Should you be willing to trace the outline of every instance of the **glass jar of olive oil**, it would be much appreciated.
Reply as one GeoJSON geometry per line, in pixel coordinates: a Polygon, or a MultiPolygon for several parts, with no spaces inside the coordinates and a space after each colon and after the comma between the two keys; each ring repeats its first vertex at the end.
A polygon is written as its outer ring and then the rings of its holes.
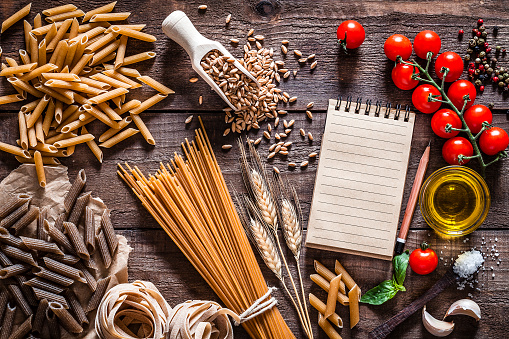
{"type": "Polygon", "coordinates": [[[420,190],[419,201],[421,212],[427,224],[442,236],[451,237],[463,236],[472,232],[478,228],[484,221],[488,213],[490,206],[490,193],[485,181],[478,173],[468,167],[460,166],[448,166],[434,172],[424,183],[420,190]]]}

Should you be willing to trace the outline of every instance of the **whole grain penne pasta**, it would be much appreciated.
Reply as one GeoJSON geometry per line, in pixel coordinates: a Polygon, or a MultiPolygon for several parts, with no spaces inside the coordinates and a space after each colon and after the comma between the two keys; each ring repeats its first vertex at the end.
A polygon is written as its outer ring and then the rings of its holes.
{"type": "Polygon", "coordinates": [[[59,124],[61,123],[63,116],[63,102],[58,100],[56,100],[55,103],[55,111],[54,115],[55,117],[55,121],[59,124]]]}
{"type": "Polygon", "coordinates": [[[110,100],[123,94],[128,93],[128,91],[126,88],[120,87],[100,95],[94,97],[90,99],[90,103],[96,104],[110,100]]]}
{"type": "Polygon", "coordinates": [[[132,121],[134,122],[145,139],[150,145],[155,145],[155,140],[151,134],[148,128],[138,114],[131,114],[132,121]]]}
{"type": "Polygon", "coordinates": [[[43,260],[46,267],[50,270],[57,273],[70,278],[81,282],[86,283],[86,281],[83,272],[78,269],[47,257],[44,257],[43,260]]]}
{"type": "Polygon", "coordinates": [[[26,158],[30,158],[30,155],[27,150],[25,150],[22,148],[12,145],[1,142],[0,143],[0,151],[2,151],[16,155],[22,157],[26,158]]]}
{"type": "Polygon", "coordinates": [[[37,120],[42,114],[44,110],[47,106],[50,100],[50,97],[47,93],[39,102],[34,110],[27,120],[26,122],[27,128],[30,128],[34,126],[37,120]]]}
{"type": "MultiPolygon", "coordinates": [[[[59,42],[58,45],[62,46],[61,47],[58,53],[56,52],[55,51],[54,56],[56,53],[56,58],[55,62],[54,62],[57,67],[57,71],[59,72],[63,69],[65,60],[69,47],[68,42],[64,40],[59,42]]],[[[53,59],[53,54],[52,57],[53,59]]]]}
{"type": "Polygon", "coordinates": [[[118,121],[123,119],[119,116],[115,110],[114,110],[105,102],[97,104],[99,105],[96,106],[99,107],[110,119],[118,121]]]}
{"type": "Polygon", "coordinates": [[[53,99],[51,99],[47,106],[45,116],[44,114],[43,127],[43,131],[45,136],[48,136],[49,131],[51,127],[51,124],[53,121],[55,113],[55,105],[53,99]]]}
{"type": "Polygon", "coordinates": [[[101,72],[103,70],[99,70],[96,68],[101,66],[97,66],[98,64],[110,61],[116,58],[116,52],[112,52],[101,59],[91,62],[90,66],[96,66],[90,74],[91,75],[93,75],[101,72]]]}
{"type": "MultiPolygon", "coordinates": [[[[44,166],[45,165],[51,165],[56,166],[61,165],[61,162],[57,159],[59,158],[44,156],[42,158],[44,166]]],[[[16,156],[15,155],[16,160],[20,163],[24,163],[35,164],[35,162],[33,158],[24,158],[16,156]]]]}
{"type": "Polygon", "coordinates": [[[95,219],[93,211],[89,206],[85,206],[85,218],[84,237],[84,241],[86,246],[89,253],[92,254],[95,252],[95,219]]]}
{"type": "Polygon", "coordinates": [[[70,333],[82,333],[83,329],[81,326],[66,309],[61,303],[55,302],[49,302],[49,308],[58,318],[60,323],[64,329],[70,333]]]}
{"type": "MultiPolygon", "coordinates": [[[[36,240],[42,241],[46,242],[47,238],[47,236],[44,230],[44,221],[47,217],[48,211],[48,206],[44,206],[44,207],[40,209],[40,212],[37,220],[36,235],[36,240]]],[[[59,164],[60,163],[57,158],[57,164],[59,164]]],[[[45,162],[45,158],[43,158],[43,163],[45,162]]],[[[27,244],[24,241],[25,245],[27,244]]],[[[59,249],[58,250],[61,252],[59,249]]]]}
{"type": "Polygon", "coordinates": [[[41,289],[34,287],[32,288],[37,299],[40,300],[46,299],[49,303],[53,302],[57,302],[61,304],[64,308],[68,309],[70,307],[69,306],[66,300],[63,296],[41,289]]]}
{"type": "Polygon", "coordinates": [[[342,339],[342,338],[332,326],[324,316],[320,313],[319,314],[319,318],[318,322],[319,326],[323,329],[327,336],[331,339],[342,339]]]}
{"type": "Polygon", "coordinates": [[[2,22],[1,30],[0,33],[4,33],[7,29],[13,25],[24,17],[29,14],[31,6],[31,3],[30,3],[8,18],[2,22]]]}
{"type": "Polygon", "coordinates": [[[124,35],[120,37],[120,43],[117,52],[116,59],[114,64],[116,69],[122,66],[123,64],[123,60],[124,58],[127,45],[128,37],[124,35]]]}
{"type": "Polygon", "coordinates": [[[84,243],[83,239],[75,225],[69,222],[64,222],[64,228],[69,236],[70,239],[77,254],[81,259],[88,260],[90,259],[90,255],[84,243]]]}
{"type": "Polygon", "coordinates": [[[19,78],[21,81],[25,81],[26,82],[31,80],[39,76],[43,73],[52,71],[57,69],[57,66],[53,64],[47,63],[35,69],[19,78]]]}
{"type": "Polygon", "coordinates": [[[155,57],[157,53],[153,52],[143,52],[138,54],[127,57],[125,57],[123,62],[123,66],[126,66],[132,64],[150,59],[155,57]]]}
{"type": "Polygon", "coordinates": [[[36,35],[30,32],[29,35],[29,49],[26,51],[29,51],[30,55],[30,62],[35,63],[37,63],[40,67],[41,65],[38,61],[38,41],[36,35]]]}
{"type": "Polygon", "coordinates": [[[66,286],[66,287],[72,285],[75,281],[72,279],[51,271],[43,267],[37,266],[39,267],[35,267],[32,271],[37,277],[48,280],[55,283],[59,285],[66,286]]]}
{"type": "MultiPolygon", "coordinates": [[[[52,88],[51,89],[51,90],[63,96],[69,100],[73,100],[71,101],[74,102],[74,98],[75,92],[69,89],[64,89],[56,87],[52,88]]],[[[46,86],[46,88],[50,88],[48,87],[46,86]]]]}
{"type": "Polygon", "coordinates": [[[88,204],[90,200],[91,196],[91,192],[87,192],[82,194],[76,199],[76,200],[75,204],[72,209],[68,219],[68,222],[72,223],[77,226],[84,212],[85,208],[88,204]]]}
{"type": "MultiPolygon", "coordinates": [[[[116,88],[123,88],[127,89],[132,87],[132,85],[128,83],[123,82],[107,75],[99,73],[100,74],[95,74],[89,77],[92,78],[92,79],[106,83],[116,88]]],[[[119,95],[127,93],[128,91],[124,92],[126,93],[122,93],[119,95]]]]}
{"type": "Polygon", "coordinates": [[[123,75],[136,78],[141,76],[141,75],[138,70],[134,69],[135,68],[121,67],[117,69],[114,68],[114,65],[105,64],[102,66],[104,66],[106,70],[111,70],[115,69],[115,71],[123,75]]]}
{"type": "MultiPolygon", "coordinates": [[[[64,254],[61,250],[56,243],[46,241],[46,240],[37,239],[29,237],[27,237],[19,236],[26,247],[32,250],[41,252],[58,254],[63,256],[64,254]]],[[[44,221],[42,223],[44,226],[44,221]]],[[[42,229],[44,230],[43,226],[42,229]]]]}
{"type": "MultiPolygon", "coordinates": [[[[36,148],[39,146],[35,129],[35,127],[30,127],[27,132],[29,141],[29,144],[30,148],[36,148]]],[[[25,116],[27,121],[30,116],[30,114],[29,114],[25,116]]],[[[17,140],[18,145],[21,145],[19,141],[17,140]]],[[[33,153],[31,153],[31,154],[33,158],[33,153]]]]}
{"type": "Polygon", "coordinates": [[[26,99],[25,98],[23,95],[19,94],[11,94],[13,95],[0,96],[0,105],[16,102],[22,101],[26,99]]]}
{"type": "Polygon", "coordinates": [[[1,265],[6,266],[13,265],[13,263],[1,250],[0,252],[0,264],[3,264],[1,265]]]}
{"type": "Polygon", "coordinates": [[[88,41],[88,37],[86,36],[87,35],[83,36],[78,40],[76,49],[71,66],[70,64],[71,69],[75,67],[76,65],[81,59],[83,57],[85,48],[88,41]]]}
{"type": "Polygon", "coordinates": [[[48,301],[49,300],[45,299],[40,300],[40,301],[35,314],[32,326],[32,332],[36,334],[42,334],[42,330],[46,319],[45,318],[45,314],[48,307],[48,301]]]}
{"type": "Polygon", "coordinates": [[[51,338],[61,338],[61,327],[59,323],[59,318],[48,308],[46,314],[47,323],[49,332],[51,338]]]}
{"type": "MultiPolygon", "coordinates": [[[[31,199],[29,195],[22,193],[14,195],[13,195],[8,199],[3,201],[1,205],[0,206],[0,218],[3,218],[2,219],[6,217],[15,211],[20,207],[27,203],[30,203],[31,199]]],[[[28,209],[28,204],[24,213],[20,213],[20,215],[25,214],[28,209]]]]}
{"type": "MultiPolygon", "coordinates": [[[[326,305],[318,298],[313,294],[311,292],[309,295],[309,301],[310,305],[316,309],[319,313],[324,314],[326,310],[326,305]]],[[[343,328],[343,323],[341,318],[337,313],[333,313],[328,319],[330,321],[337,327],[339,328],[343,328]]]]}
{"type": "MultiPolygon", "coordinates": [[[[0,289],[0,319],[3,319],[3,317],[7,308],[7,305],[9,301],[10,297],[9,292],[3,287],[1,288],[0,289]]],[[[1,332],[1,328],[0,330],[1,332]]]]}
{"type": "Polygon", "coordinates": [[[118,108],[114,110],[118,113],[117,114],[121,115],[129,111],[134,108],[138,107],[142,104],[141,103],[139,100],[133,99],[135,100],[130,100],[129,102],[122,104],[123,105],[119,108],[118,108]]]}
{"type": "Polygon", "coordinates": [[[17,309],[15,305],[10,302],[7,302],[4,317],[2,322],[2,326],[0,330],[0,338],[3,339],[8,339],[11,333],[13,325],[14,325],[14,319],[16,312],[17,309]]]}
{"type": "MultiPolygon", "coordinates": [[[[49,25],[49,30],[46,35],[45,37],[46,43],[47,44],[53,40],[53,39],[56,35],[58,31],[58,28],[64,23],[62,22],[58,23],[56,23],[49,25]]],[[[33,30],[32,33],[36,35],[36,30],[33,30]]]]}
{"type": "Polygon", "coordinates": [[[36,90],[37,90],[46,94],[57,100],[67,104],[70,105],[74,103],[74,100],[53,89],[43,85],[39,83],[35,85],[36,90]]]}
{"type": "Polygon", "coordinates": [[[78,31],[80,33],[85,33],[97,27],[102,27],[107,28],[112,25],[107,22],[97,22],[95,23],[89,23],[80,25],[78,31]]]}
{"type": "Polygon", "coordinates": [[[78,8],[74,5],[70,4],[66,4],[66,5],[59,6],[47,9],[42,11],[42,14],[46,16],[51,16],[63,13],[75,11],[78,8]]]}
{"type": "MultiPolygon", "coordinates": [[[[99,162],[102,163],[103,159],[103,155],[102,151],[94,140],[91,140],[86,142],[87,145],[90,149],[99,162]]],[[[85,127],[84,125],[82,128],[82,135],[88,134],[88,132],[85,127]]]]}
{"type": "Polygon", "coordinates": [[[20,324],[17,328],[9,337],[9,339],[17,339],[30,338],[26,335],[32,330],[32,323],[33,315],[31,315],[20,324]]]}
{"type": "Polygon", "coordinates": [[[18,120],[20,139],[20,145],[24,150],[28,150],[28,136],[26,124],[26,119],[24,113],[20,112],[18,112],[18,120]]]}
{"type": "MultiPolygon", "coordinates": [[[[77,134],[70,132],[72,133],[61,133],[56,135],[52,137],[47,139],[48,144],[49,143],[53,143],[62,140],[70,138],[77,136],[77,134]]],[[[73,121],[72,119],[71,121],[73,121]]]]}
{"type": "Polygon", "coordinates": [[[56,34],[51,41],[48,42],[47,47],[47,51],[50,52],[54,50],[59,42],[63,39],[64,35],[67,31],[72,23],[73,19],[68,19],[63,22],[63,24],[58,29],[56,34]]]}
{"type": "Polygon", "coordinates": [[[61,294],[65,289],[65,288],[47,280],[43,279],[39,277],[36,277],[31,279],[26,282],[25,283],[26,286],[34,287],[48,291],[57,294],[61,294]]]}
{"type": "MultiPolygon", "coordinates": [[[[75,116],[77,111],[79,110],[79,107],[80,106],[72,104],[74,105],[70,105],[63,111],[61,117],[63,123],[71,117],[75,116]]],[[[57,131],[58,133],[58,130],[57,131]]]]}
{"type": "MultiPolygon", "coordinates": [[[[147,26],[145,25],[147,24],[126,24],[122,25],[115,25],[113,26],[124,28],[128,28],[136,31],[140,31],[147,26]]],[[[111,26],[104,32],[108,33],[112,32],[112,29],[113,25],[111,26]]]]}
{"type": "Polygon", "coordinates": [[[101,217],[101,228],[104,232],[105,237],[107,241],[110,252],[112,256],[116,251],[118,247],[118,240],[110,218],[110,211],[111,210],[105,209],[101,217]]]}
{"type": "Polygon", "coordinates": [[[31,62],[30,58],[27,52],[28,51],[23,50],[19,50],[20,57],[21,59],[23,64],[26,65],[30,64],[31,62]]]}
{"type": "Polygon", "coordinates": [[[10,227],[14,224],[28,212],[31,199],[23,199],[24,202],[11,212],[4,217],[0,222],[0,228],[4,228],[6,229],[10,227]]]}
{"type": "Polygon", "coordinates": [[[74,60],[74,56],[76,52],[78,46],[78,42],[72,41],[68,43],[68,49],[64,62],[64,66],[69,67],[69,65],[72,65],[72,61],[74,60]]]}
{"type": "Polygon", "coordinates": [[[129,12],[122,12],[118,13],[103,13],[95,14],[90,18],[90,22],[94,22],[113,21],[121,21],[125,20],[129,17],[131,13],[129,12]]]}
{"type": "MultiPolygon", "coordinates": [[[[337,275],[342,274],[342,279],[345,283],[346,287],[350,290],[356,285],[357,285],[353,279],[344,268],[338,260],[336,260],[335,263],[335,271],[337,275]]],[[[360,294],[360,289],[359,292],[360,294]]]]}
{"type": "Polygon", "coordinates": [[[85,84],[91,87],[94,87],[101,90],[107,90],[111,88],[111,85],[108,84],[103,82],[86,77],[84,77],[80,79],[80,82],[85,84]]]}
{"type": "Polygon", "coordinates": [[[35,169],[36,167],[37,176],[39,183],[39,184],[42,188],[46,187],[46,178],[44,168],[44,166],[41,154],[38,150],[34,153],[35,169]]]}
{"type": "Polygon", "coordinates": [[[104,142],[116,134],[121,131],[121,129],[125,127],[131,123],[132,121],[131,117],[129,116],[120,121],[119,124],[120,129],[115,129],[111,128],[106,131],[99,137],[99,141],[102,142],[104,142]]]}
{"type": "Polygon", "coordinates": [[[40,99],[38,99],[22,106],[20,110],[23,113],[28,113],[34,110],[38,103],[39,103],[40,99]]]}
{"type": "Polygon", "coordinates": [[[37,264],[34,259],[31,253],[27,252],[15,247],[8,245],[1,245],[2,250],[9,258],[17,260],[28,264],[33,266],[37,266],[37,264]]]}
{"type": "Polygon", "coordinates": [[[32,28],[32,27],[28,21],[24,20],[23,25],[24,23],[24,32],[25,46],[25,50],[29,51],[30,49],[30,38],[29,33],[31,32],[32,28]]]}
{"type": "Polygon", "coordinates": [[[174,94],[175,92],[169,88],[165,86],[159,82],[148,76],[142,76],[137,78],[139,80],[151,87],[159,92],[163,94],[174,94]]]}
{"type": "Polygon", "coordinates": [[[64,295],[65,297],[68,302],[70,309],[72,310],[76,317],[76,319],[80,325],[87,324],[89,324],[89,321],[85,312],[81,304],[78,299],[74,293],[71,289],[67,289],[69,290],[66,290],[64,295]]]}
{"type": "Polygon", "coordinates": [[[134,114],[138,114],[148,109],[167,97],[167,96],[168,95],[159,93],[142,102],[141,105],[135,108],[130,110],[130,113],[134,114]]]}
{"type": "Polygon", "coordinates": [[[112,276],[108,276],[108,277],[101,279],[97,281],[97,286],[96,290],[90,298],[86,308],[85,307],[85,312],[90,312],[96,309],[99,305],[102,299],[102,298],[107,290],[112,276]]]}
{"type": "Polygon", "coordinates": [[[91,53],[95,52],[104,46],[115,40],[117,34],[113,33],[108,33],[108,34],[101,36],[99,35],[93,38],[89,37],[88,41],[92,43],[85,48],[85,53],[91,53]],[[93,39],[98,38],[97,41],[93,39]]]}
{"type": "Polygon", "coordinates": [[[35,124],[36,140],[37,138],[38,142],[44,143],[45,141],[45,137],[42,124],[43,122],[43,118],[41,114],[35,124]]]}
{"type": "Polygon", "coordinates": [[[83,17],[83,22],[85,22],[89,20],[93,15],[98,14],[102,14],[111,12],[114,8],[117,2],[116,1],[103,6],[102,6],[90,11],[86,12],[84,18],[83,17]]]}
{"type": "Polygon", "coordinates": [[[339,283],[341,280],[341,274],[339,275],[334,277],[330,282],[327,301],[326,308],[324,315],[325,318],[328,318],[335,312],[337,299],[338,298],[339,288],[339,283]]]}
{"type": "Polygon", "coordinates": [[[21,73],[26,73],[32,71],[37,67],[37,63],[31,63],[12,67],[8,67],[0,71],[0,76],[9,76],[21,73]]]}
{"type": "Polygon", "coordinates": [[[81,82],[82,80],[78,75],[71,73],[41,73],[42,77],[47,80],[53,79],[54,80],[60,80],[70,82],[81,82]]]}
{"type": "Polygon", "coordinates": [[[90,66],[93,66],[97,64],[102,60],[112,53],[117,50],[120,44],[120,40],[114,40],[116,41],[110,43],[103,48],[99,51],[95,53],[90,63],[90,66]]]}
{"type": "Polygon", "coordinates": [[[83,105],[83,106],[86,112],[112,128],[118,128],[118,122],[115,121],[111,119],[106,114],[94,107],[88,104],[83,105]]]}
{"type": "Polygon", "coordinates": [[[13,277],[17,275],[22,274],[32,269],[30,265],[22,264],[14,264],[16,265],[11,265],[0,269],[0,279],[5,279],[13,277]]]}
{"type": "MultiPolygon", "coordinates": [[[[76,253],[72,244],[68,238],[63,234],[61,230],[56,227],[55,225],[51,225],[47,220],[45,220],[44,225],[44,229],[51,239],[56,243],[69,252],[73,254],[75,254],[76,253]]],[[[63,221],[62,224],[63,226],[63,221]]]]}
{"type": "Polygon", "coordinates": [[[139,83],[130,79],[127,77],[119,73],[114,70],[107,70],[103,72],[103,74],[117,80],[127,84],[131,85],[131,89],[142,87],[143,86],[139,83]]]}
{"type": "MultiPolygon", "coordinates": [[[[105,33],[106,29],[106,28],[101,26],[97,26],[85,32],[80,34],[79,36],[75,38],[76,40],[80,39],[84,36],[86,36],[88,37],[87,41],[90,40],[95,37],[104,33],[105,33]]],[[[94,25],[98,25],[96,24],[91,24],[94,25]]]]}
{"type": "Polygon", "coordinates": [[[11,294],[23,313],[28,317],[34,314],[31,308],[24,295],[19,286],[11,284],[10,283],[7,287],[7,288],[11,294]]]}
{"type": "Polygon", "coordinates": [[[13,235],[6,229],[2,227],[1,229],[0,227],[0,242],[15,247],[25,250],[28,248],[24,245],[24,244],[21,238],[18,237],[13,235]]]}
{"type": "Polygon", "coordinates": [[[15,87],[21,88],[22,90],[27,92],[35,96],[36,97],[41,98],[45,95],[42,92],[34,88],[34,87],[27,83],[22,81],[15,77],[8,77],[7,80],[9,82],[15,87]]]}
{"type": "MultiPolygon", "coordinates": [[[[318,274],[312,274],[311,276],[310,274],[310,279],[326,292],[328,293],[330,288],[330,283],[324,278],[318,274]]],[[[341,303],[342,305],[346,306],[350,303],[347,296],[342,294],[343,293],[338,293],[338,297],[337,301],[341,303]]]]}
{"type": "Polygon", "coordinates": [[[99,145],[101,147],[110,148],[117,144],[118,143],[136,134],[140,131],[132,128],[129,128],[113,136],[104,142],[99,145]]]}
{"type": "MultiPolygon", "coordinates": [[[[108,34],[101,34],[92,38],[88,38],[88,40],[86,44],[86,48],[90,47],[92,45],[106,36],[108,34]]],[[[93,52],[89,52],[91,53],[95,52],[94,50],[93,52]]],[[[112,41],[111,39],[110,41],[112,41]]]]}
{"type": "Polygon", "coordinates": [[[350,323],[350,328],[354,327],[358,324],[359,320],[359,301],[361,296],[359,287],[355,284],[352,289],[351,288],[348,295],[349,299],[350,323]]]}
{"type": "MultiPolygon", "coordinates": [[[[77,19],[75,18],[73,18],[69,33],[69,38],[68,36],[69,41],[71,41],[76,37],[78,36],[79,32],[79,23],[77,19]]],[[[76,42],[78,42],[77,40],[76,42]]]]}
{"type": "Polygon", "coordinates": [[[94,137],[91,133],[86,135],[82,135],[74,137],[68,139],[64,139],[56,142],[53,145],[58,148],[66,148],[75,145],[87,142],[94,139],[94,137]]]}
{"type": "Polygon", "coordinates": [[[77,74],[77,75],[80,74],[83,69],[90,61],[93,57],[93,54],[83,54],[83,56],[81,58],[75,65],[72,69],[70,73],[77,74]]]}
{"type": "Polygon", "coordinates": [[[47,47],[46,43],[46,39],[42,39],[44,40],[41,40],[38,46],[38,65],[41,66],[47,63],[47,54],[46,47],[47,47]]]}
{"type": "Polygon", "coordinates": [[[38,14],[34,17],[34,23],[33,28],[36,29],[40,27],[42,27],[42,18],[40,13],[36,13],[38,14]]]}
{"type": "Polygon", "coordinates": [[[116,26],[111,26],[109,29],[111,32],[134,38],[140,40],[150,42],[154,42],[158,39],[155,36],[135,30],[128,28],[124,26],[120,26],[114,25],[116,26]]]}
{"type": "Polygon", "coordinates": [[[60,88],[69,89],[76,91],[82,91],[82,90],[87,88],[88,86],[89,85],[79,83],[77,82],[72,82],[61,80],[55,79],[51,79],[44,82],[44,86],[60,88]]]}
{"type": "Polygon", "coordinates": [[[62,21],[68,19],[74,18],[76,17],[80,17],[84,15],[84,12],[81,10],[74,10],[76,11],[67,12],[50,16],[45,19],[46,21],[51,23],[56,22],[62,21]]]}
{"type": "Polygon", "coordinates": [[[101,258],[105,267],[109,268],[112,262],[112,258],[108,246],[103,230],[100,230],[96,237],[97,246],[98,246],[101,258]]]}
{"type": "Polygon", "coordinates": [[[37,143],[36,145],[32,145],[29,147],[33,148],[28,152],[33,156],[34,151],[40,151],[42,156],[47,156],[48,154],[52,154],[49,156],[57,156],[53,154],[56,153],[58,151],[56,147],[52,145],[37,143]],[[42,154],[45,153],[47,154],[42,154]]]}
{"type": "MultiPolygon", "coordinates": [[[[96,119],[95,117],[91,117],[83,121],[79,120],[74,121],[62,127],[62,133],[66,133],[71,132],[81,127],[86,125],[96,119]]],[[[65,155],[68,156],[70,155],[65,155]]]]}

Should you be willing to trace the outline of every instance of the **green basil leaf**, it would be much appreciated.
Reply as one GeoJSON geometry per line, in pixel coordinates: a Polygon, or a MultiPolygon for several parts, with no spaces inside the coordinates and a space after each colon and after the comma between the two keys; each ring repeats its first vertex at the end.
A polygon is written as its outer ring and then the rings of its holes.
{"type": "Polygon", "coordinates": [[[380,305],[387,301],[395,296],[399,289],[393,280],[386,280],[377,286],[371,289],[362,295],[361,300],[359,300],[363,303],[367,303],[373,305],[380,305]]]}
{"type": "Polygon", "coordinates": [[[409,259],[409,254],[408,250],[403,253],[394,257],[393,260],[393,265],[395,273],[394,277],[393,278],[397,284],[402,285],[404,284],[404,282],[408,265],[409,259]]]}

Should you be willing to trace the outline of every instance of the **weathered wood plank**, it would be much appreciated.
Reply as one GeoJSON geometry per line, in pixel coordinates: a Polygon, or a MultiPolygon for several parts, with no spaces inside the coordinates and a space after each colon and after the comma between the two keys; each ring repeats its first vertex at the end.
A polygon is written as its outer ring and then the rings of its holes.
{"type": "MultiPolygon", "coordinates": [[[[478,276],[480,292],[470,288],[460,291],[453,287],[448,288],[437,298],[427,305],[428,311],[437,318],[441,318],[451,303],[462,298],[468,298],[468,294],[472,292],[472,299],[481,306],[482,318],[478,324],[470,318],[453,316],[456,327],[450,338],[504,338],[507,328],[504,319],[509,300],[506,293],[509,284],[506,278],[508,273],[506,259],[509,252],[509,246],[504,231],[478,231],[471,235],[465,244],[461,238],[451,241],[438,238],[434,233],[422,230],[410,231],[407,248],[414,250],[422,240],[428,241],[438,254],[444,258],[436,272],[426,276],[418,276],[409,267],[405,282],[406,292],[400,292],[391,300],[380,306],[370,306],[361,304],[361,319],[359,325],[353,330],[348,329],[349,317],[348,308],[338,305],[336,311],[343,319],[345,327],[339,332],[345,338],[366,338],[369,331],[399,311],[427,290],[449,269],[451,257],[455,258],[461,251],[481,246],[482,236],[491,245],[496,243],[502,262],[499,267],[490,259],[486,264],[487,270],[478,276]],[[491,277],[490,266],[494,266],[495,278],[491,277]],[[448,266],[444,267],[445,258],[448,266]]],[[[192,266],[162,230],[123,230],[118,232],[124,234],[133,248],[129,261],[129,280],[143,279],[152,281],[160,290],[171,306],[189,299],[196,299],[221,301],[198,275],[192,266]]],[[[339,259],[364,292],[391,276],[391,267],[389,262],[374,259],[370,260],[355,256],[311,249],[305,249],[302,255],[304,281],[306,294],[312,292],[324,301],[327,295],[310,281],[309,275],[314,273],[313,260],[318,260],[333,271],[335,259],[339,259]]],[[[421,325],[421,313],[416,313],[396,329],[390,338],[432,338],[421,325]]],[[[298,338],[305,338],[297,321],[297,317],[282,289],[278,289],[275,293],[283,316],[298,338]]],[[[280,287],[280,283],[273,276],[260,259],[259,261],[264,275],[269,285],[280,287]]],[[[316,338],[325,339],[325,335],[317,325],[317,312],[313,308],[310,313],[316,338]]],[[[248,338],[243,329],[235,329],[236,338],[248,338]]],[[[120,216],[114,216],[113,220],[117,226],[120,216]]]]}

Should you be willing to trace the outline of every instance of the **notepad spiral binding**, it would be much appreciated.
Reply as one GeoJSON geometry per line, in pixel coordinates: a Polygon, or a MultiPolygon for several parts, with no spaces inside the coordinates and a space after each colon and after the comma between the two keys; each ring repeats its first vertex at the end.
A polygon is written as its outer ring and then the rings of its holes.
{"type": "MultiPolygon", "coordinates": [[[[374,116],[379,117],[382,110],[383,105],[382,101],[377,100],[375,104],[375,109],[374,116]]],[[[357,97],[356,104],[354,109],[354,113],[359,114],[361,109],[362,101],[362,97],[357,97]]],[[[392,107],[392,103],[388,102],[385,106],[384,118],[389,118],[392,107]]],[[[401,104],[397,104],[395,107],[396,113],[395,111],[394,120],[399,120],[402,108],[401,104]]],[[[365,115],[369,115],[371,109],[372,103],[371,99],[367,99],[365,104],[366,106],[364,113],[365,115]]],[[[348,112],[350,111],[353,98],[349,95],[346,99],[345,111],[348,112]]],[[[404,109],[405,109],[404,121],[408,122],[410,114],[410,108],[407,104],[404,109]]],[[[342,102],[342,98],[339,94],[335,108],[338,111],[342,102]]]]}

